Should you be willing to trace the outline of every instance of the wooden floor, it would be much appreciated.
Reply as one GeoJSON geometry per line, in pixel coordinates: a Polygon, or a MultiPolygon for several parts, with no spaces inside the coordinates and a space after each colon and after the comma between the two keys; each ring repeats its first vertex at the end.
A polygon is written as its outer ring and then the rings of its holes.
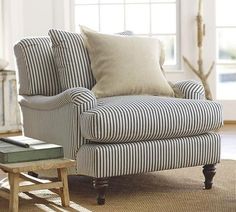
{"type": "Polygon", "coordinates": [[[222,139],[221,144],[222,153],[221,156],[222,159],[231,159],[236,160],[236,124],[225,124],[225,125],[219,132],[221,136],[222,139]]]}
{"type": "Polygon", "coordinates": [[[0,137],[6,137],[15,136],[19,136],[23,134],[20,132],[15,132],[13,133],[0,133],[0,137]]]}

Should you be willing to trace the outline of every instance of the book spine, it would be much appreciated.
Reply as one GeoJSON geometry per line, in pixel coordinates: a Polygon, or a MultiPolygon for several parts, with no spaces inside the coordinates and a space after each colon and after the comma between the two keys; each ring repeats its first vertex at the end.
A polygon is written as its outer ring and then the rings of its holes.
{"type": "Polygon", "coordinates": [[[30,151],[26,151],[10,153],[8,158],[9,160],[5,163],[12,163],[23,162],[32,161],[43,160],[52,159],[63,158],[64,156],[62,147],[58,147],[60,148],[48,149],[34,150],[30,151]]]}
{"type": "Polygon", "coordinates": [[[0,163],[4,163],[3,164],[7,163],[8,159],[8,154],[3,154],[5,153],[0,152],[0,163]]]}

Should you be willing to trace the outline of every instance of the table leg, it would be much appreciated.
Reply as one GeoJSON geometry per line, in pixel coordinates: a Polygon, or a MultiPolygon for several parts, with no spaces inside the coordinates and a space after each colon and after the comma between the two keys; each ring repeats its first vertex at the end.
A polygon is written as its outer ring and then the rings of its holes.
{"type": "Polygon", "coordinates": [[[9,211],[12,212],[18,212],[19,199],[18,195],[19,191],[19,184],[20,180],[19,175],[18,173],[10,173],[8,174],[10,189],[10,194],[9,211]]]}
{"type": "Polygon", "coordinates": [[[58,176],[59,181],[62,181],[63,186],[64,187],[60,188],[61,198],[62,204],[64,207],[68,207],[70,202],[69,193],[68,186],[67,169],[65,168],[59,168],[58,170],[57,168],[58,176]]]}

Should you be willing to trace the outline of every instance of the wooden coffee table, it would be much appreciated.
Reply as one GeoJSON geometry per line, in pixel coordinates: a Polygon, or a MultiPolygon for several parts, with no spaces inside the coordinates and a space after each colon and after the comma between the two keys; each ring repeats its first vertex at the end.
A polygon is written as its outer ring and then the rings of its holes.
{"type": "Polygon", "coordinates": [[[0,167],[4,172],[8,173],[8,178],[10,189],[6,191],[0,189],[0,196],[9,200],[9,212],[17,212],[18,210],[19,199],[18,194],[21,192],[25,192],[37,190],[48,189],[54,192],[59,194],[61,198],[62,204],[65,207],[69,206],[69,202],[70,202],[68,186],[67,172],[67,168],[75,166],[75,161],[73,160],[62,158],[62,159],[40,160],[42,161],[24,162],[20,163],[2,164],[0,162],[0,167]],[[58,174],[58,178],[56,182],[49,181],[43,184],[41,180],[23,173],[26,172],[32,172],[40,170],[49,170],[51,169],[57,169],[58,174]],[[34,184],[29,185],[19,185],[23,181],[28,181],[34,184]]]}

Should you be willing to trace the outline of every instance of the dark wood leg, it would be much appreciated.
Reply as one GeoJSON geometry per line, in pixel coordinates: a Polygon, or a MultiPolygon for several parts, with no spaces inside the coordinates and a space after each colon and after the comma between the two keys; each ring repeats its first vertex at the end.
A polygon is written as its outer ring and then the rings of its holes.
{"type": "Polygon", "coordinates": [[[213,178],[216,173],[216,169],[215,164],[211,164],[203,166],[203,173],[205,177],[205,183],[204,181],[205,187],[205,189],[211,189],[212,187],[213,182],[213,178]]]}
{"type": "Polygon", "coordinates": [[[94,187],[97,191],[97,204],[102,205],[106,204],[105,203],[105,197],[106,189],[108,186],[108,179],[106,178],[95,178],[93,181],[93,185],[94,187]]]}

